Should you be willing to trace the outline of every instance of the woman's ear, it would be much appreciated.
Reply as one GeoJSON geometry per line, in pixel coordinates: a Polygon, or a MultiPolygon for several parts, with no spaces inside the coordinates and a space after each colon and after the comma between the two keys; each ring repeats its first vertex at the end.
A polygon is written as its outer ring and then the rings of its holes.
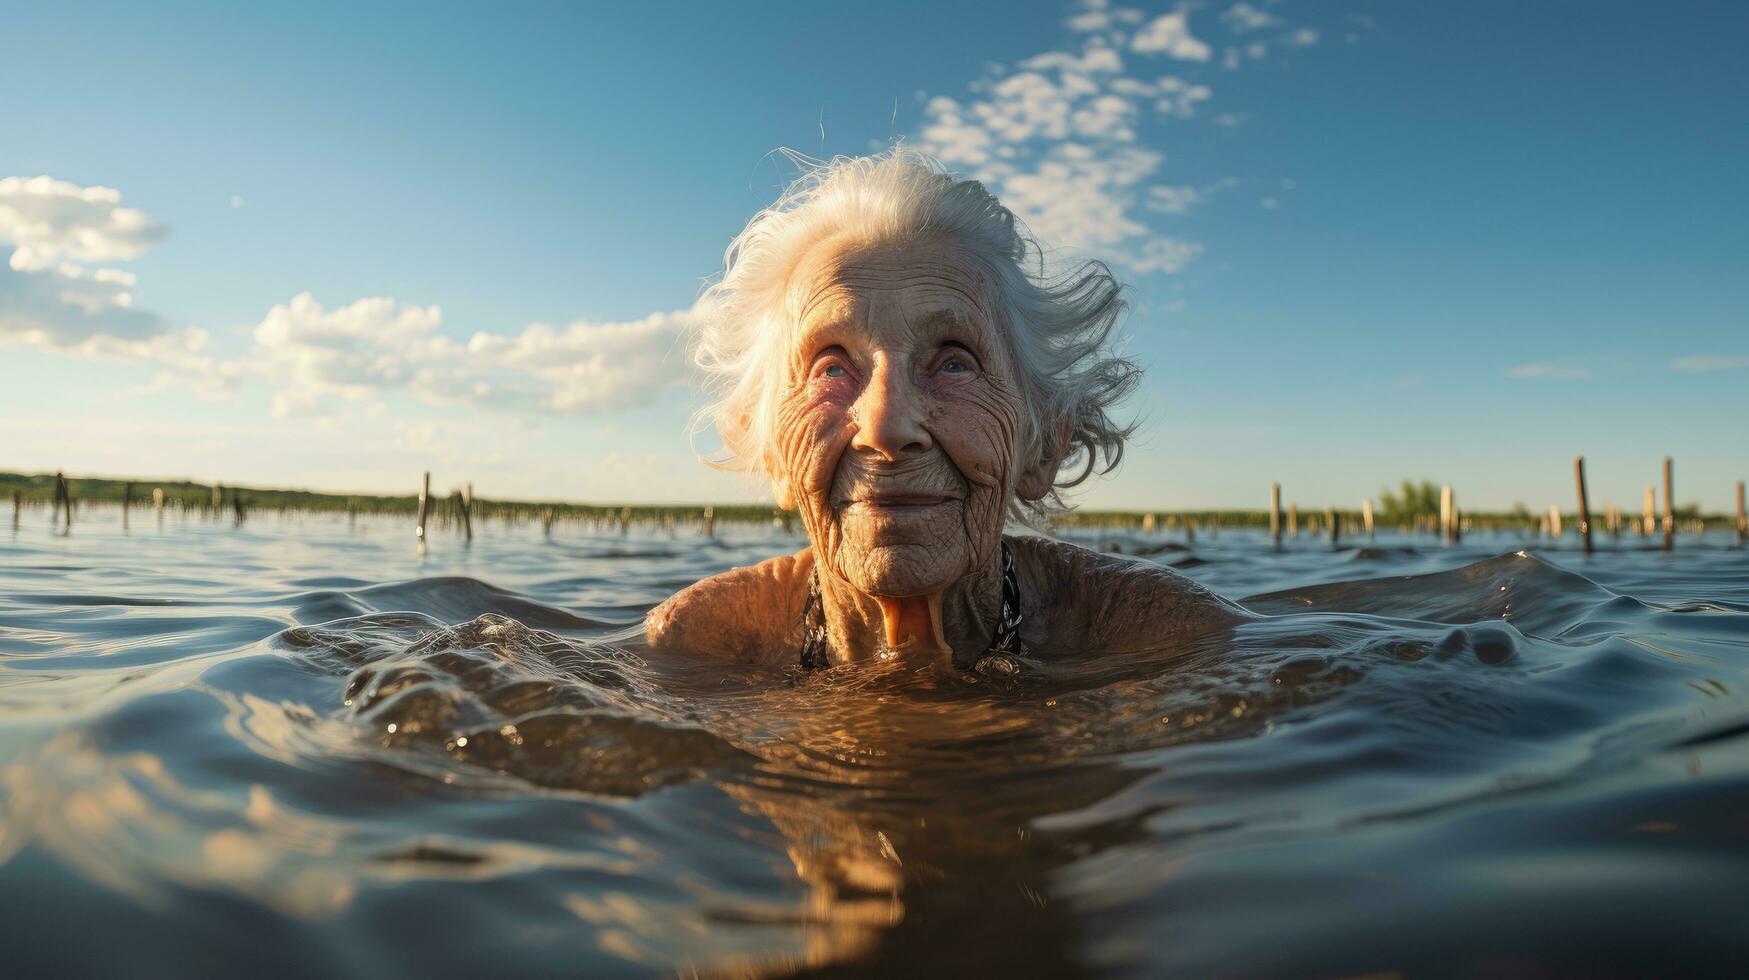
{"type": "Polygon", "coordinates": [[[1031,501],[1041,500],[1051,492],[1058,474],[1068,454],[1072,427],[1067,420],[1057,426],[1056,438],[1045,447],[1046,452],[1023,471],[1016,485],[1016,493],[1022,500],[1031,501]]]}

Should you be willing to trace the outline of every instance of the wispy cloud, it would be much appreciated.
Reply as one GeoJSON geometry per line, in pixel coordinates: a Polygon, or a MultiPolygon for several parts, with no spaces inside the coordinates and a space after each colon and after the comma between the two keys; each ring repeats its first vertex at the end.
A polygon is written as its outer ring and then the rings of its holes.
{"type": "Polygon", "coordinates": [[[1510,368],[1506,373],[1507,377],[1518,380],[1542,379],[1547,380],[1585,380],[1593,377],[1593,372],[1587,368],[1555,363],[1527,363],[1510,368]]]}
{"type": "Polygon", "coordinates": [[[1705,373],[1744,369],[1749,369],[1749,356],[1729,355],[1710,355],[1692,355],[1676,358],[1670,362],[1670,367],[1676,371],[1688,373],[1705,373]]]}
{"type": "Polygon", "coordinates": [[[1199,62],[1209,61],[1213,48],[1191,34],[1188,23],[1189,8],[1181,6],[1171,13],[1156,17],[1136,32],[1130,43],[1132,50],[1145,53],[1159,53],[1175,59],[1199,62]]]}
{"type": "MultiPolygon", "coordinates": [[[[1164,181],[1165,154],[1157,149],[1159,132],[1197,119],[1215,91],[1197,76],[1213,58],[1214,47],[1197,35],[1194,6],[1185,3],[1154,17],[1104,0],[1085,0],[1065,22],[1075,35],[1070,45],[991,67],[959,97],[939,95],[927,101],[918,143],[950,166],[986,182],[1048,246],[1104,257],[1139,273],[1178,273],[1202,252],[1203,246],[1162,223],[1203,203],[1228,182],[1200,186],[1164,181]],[[1164,62],[1180,62],[1182,74],[1161,70],[1164,62]]],[[[1273,15],[1240,2],[1220,15],[1236,32],[1247,33],[1262,47],[1290,45],[1295,30],[1273,15]]],[[[1243,117],[1224,113],[1216,123],[1233,126],[1243,117]]]]}
{"type": "Polygon", "coordinates": [[[1242,34],[1277,26],[1281,23],[1280,19],[1245,2],[1239,2],[1220,15],[1221,19],[1234,34],[1242,34]]]}

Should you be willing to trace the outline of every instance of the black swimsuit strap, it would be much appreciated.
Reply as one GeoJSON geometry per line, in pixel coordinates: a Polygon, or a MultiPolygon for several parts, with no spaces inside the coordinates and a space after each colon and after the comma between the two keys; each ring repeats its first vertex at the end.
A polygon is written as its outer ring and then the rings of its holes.
{"type": "MultiPolygon", "coordinates": [[[[1019,633],[1022,619],[1017,575],[1011,551],[1005,541],[1001,543],[1002,589],[1002,608],[991,642],[983,653],[1017,653],[1020,649],[1019,633]]],[[[810,576],[809,589],[802,617],[803,634],[801,664],[804,669],[812,670],[829,666],[829,639],[820,590],[817,563],[810,576]]]]}

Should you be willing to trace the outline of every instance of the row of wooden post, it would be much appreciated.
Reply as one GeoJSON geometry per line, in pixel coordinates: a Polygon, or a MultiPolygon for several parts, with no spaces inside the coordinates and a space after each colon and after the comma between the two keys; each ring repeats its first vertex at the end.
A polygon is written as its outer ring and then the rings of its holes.
{"type": "MultiPolygon", "coordinates": [[[[1578,529],[1586,554],[1594,551],[1584,456],[1579,454],[1573,461],[1578,502],[1578,529]]],[[[1297,506],[1290,503],[1284,523],[1280,483],[1273,483],[1270,492],[1270,536],[1278,548],[1285,529],[1289,538],[1297,535],[1297,506]]],[[[1665,457],[1663,464],[1664,502],[1662,512],[1663,550],[1673,550],[1675,535],[1674,492],[1674,466],[1672,457],[1665,457]]],[[[1441,488],[1439,528],[1442,539],[1449,545],[1461,541],[1461,517],[1455,503],[1455,493],[1449,484],[1441,488]]],[[[1745,480],[1736,483],[1736,537],[1739,546],[1749,545],[1749,502],[1746,498],[1745,480]]],[[[1648,487],[1645,495],[1643,533],[1649,536],[1655,532],[1655,489],[1648,487]]],[[[1325,510],[1325,521],[1332,544],[1340,539],[1340,514],[1331,507],[1325,510]]],[[[1562,535],[1562,517],[1558,506],[1550,506],[1548,518],[1549,533],[1556,538],[1562,535]]],[[[1368,499],[1363,501],[1362,512],[1365,532],[1369,540],[1374,536],[1373,503],[1368,499]]],[[[1608,527],[1613,532],[1619,532],[1619,510],[1609,504],[1608,527]]]]}
{"type": "MultiPolygon", "coordinates": [[[[1584,456],[1579,454],[1574,460],[1578,529],[1586,554],[1594,550],[1584,456]]],[[[1289,503],[1284,523],[1279,482],[1270,489],[1270,535],[1278,547],[1285,529],[1289,537],[1298,536],[1298,505],[1289,503]]],[[[1673,459],[1667,456],[1663,462],[1664,505],[1662,511],[1663,549],[1673,550],[1675,532],[1673,459]]],[[[1462,524],[1451,485],[1444,485],[1441,492],[1439,530],[1446,543],[1458,543],[1462,524]]],[[[73,517],[73,499],[64,473],[57,471],[53,502],[54,521],[70,531],[73,517]]],[[[430,489],[430,472],[424,471],[419,495],[415,533],[423,549],[433,504],[430,489]]],[[[1745,480],[1736,481],[1736,535],[1739,546],[1749,545],[1749,508],[1746,504],[1745,480]]],[[[466,539],[472,541],[472,483],[451,492],[466,539]]],[[[1655,488],[1646,488],[1641,532],[1649,537],[1657,529],[1655,488]]],[[[1341,539],[1341,517],[1334,508],[1325,508],[1325,523],[1333,545],[1341,539]]],[[[1374,536],[1374,511],[1371,499],[1362,501],[1363,531],[1370,541],[1374,536]]],[[[702,513],[701,533],[715,537],[715,507],[707,506],[702,513]]],[[[1562,518],[1558,507],[1551,506],[1548,518],[1549,532],[1557,538],[1562,534],[1562,518]]],[[[233,488],[232,503],[238,525],[244,521],[247,512],[241,493],[233,488]]],[[[1612,503],[1606,510],[1606,529],[1619,534],[1620,512],[1612,503]]],[[[134,500],[134,485],[131,481],[123,488],[123,526],[134,500]]],[[[212,487],[212,507],[215,515],[223,509],[223,486],[212,487]]],[[[19,528],[22,492],[13,491],[13,529],[19,528]]],[[[152,497],[155,510],[161,517],[166,499],[162,488],[154,488],[152,497]]],[[[556,514],[549,508],[542,512],[544,532],[550,535],[556,514]]],[[[1143,529],[1151,532],[1157,523],[1154,513],[1144,516],[1143,529]]],[[[629,526],[629,507],[620,514],[622,531],[629,526]]],[[[1194,536],[1194,525],[1187,523],[1187,534],[1194,536]]]]}
{"type": "MultiPolygon", "coordinates": [[[[1662,524],[1663,550],[1673,550],[1675,535],[1674,490],[1674,458],[1666,456],[1663,461],[1663,494],[1662,524]]],[[[1586,554],[1594,552],[1583,454],[1575,457],[1574,466],[1578,507],[1579,530],[1586,554]]],[[[1749,516],[1745,513],[1744,481],[1738,481],[1736,527],[1738,544],[1742,547],[1749,538],[1749,516]]],[[[1642,533],[1650,537],[1657,527],[1654,515],[1656,511],[1656,495],[1654,487],[1647,487],[1644,496],[1642,533]]],[[[1557,537],[1560,533],[1558,508],[1551,508],[1551,532],[1557,537]]],[[[1619,526],[1619,517],[1612,512],[1609,516],[1611,530],[1615,531],[1619,526]]]]}
{"type": "MultiPolygon", "coordinates": [[[[415,535],[423,552],[427,539],[427,529],[434,505],[430,487],[430,471],[423,471],[416,513],[415,535]]],[[[471,512],[474,500],[472,483],[452,491],[451,498],[459,515],[466,540],[473,540],[471,512]]],[[[714,505],[706,505],[701,512],[700,533],[708,537],[716,537],[716,514],[714,505]]],[[[543,508],[540,514],[544,536],[550,536],[558,515],[553,508],[543,508]]],[[[617,518],[622,534],[628,532],[631,519],[631,507],[622,508],[617,518]]],[[[783,520],[783,526],[787,534],[791,527],[790,516],[786,513],[783,520]]]]}
{"type": "MultiPolygon", "coordinates": [[[[1276,547],[1280,547],[1284,532],[1290,539],[1298,535],[1298,504],[1290,503],[1284,516],[1281,501],[1281,487],[1279,483],[1272,483],[1270,493],[1270,535],[1276,547]]],[[[1326,507],[1324,516],[1325,526],[1333,547],[1339,542],[1342,531],[1342,514],[1333,507],[1326,507]]],[[[1371,499],[1366,499],[1362,505],[1362,524],[1364,533],[1369,541],[1374,538],[1374,514],[1371,499]]]]}

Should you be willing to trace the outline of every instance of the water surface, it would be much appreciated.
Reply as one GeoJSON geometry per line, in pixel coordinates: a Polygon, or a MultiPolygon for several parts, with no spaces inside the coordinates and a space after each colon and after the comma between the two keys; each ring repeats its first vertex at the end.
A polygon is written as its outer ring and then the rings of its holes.
{"type": "Polygon", "coordinates": [[[725,525],[714,540],[685,529],[609,533],[491,524],[469,544],[443,533],[422,558],[399,522],[259,514],[243,525],[95,509],[63,537],[36,510],[0,543],[0,952],[7,973],[372,974],[631,976],[680,973],[1212,976],[1741,974],[1749,852],[1749,558],[1726,539],[1684,538],[1670,555],[1625,538],[1586,558],[1573,545],[1477,535],[1455,548],[1397,536],[1340,548],[1304,535],[1277,553],[1256,533],[1075,536],[1088,546],[1144,553],[1270,616],[1212,644],[1134,657],[1025,663],[1016,677],[855,666],[814,673],[655,660],[625,637],[648,607],[697,578],[802,546],[781,530],[725,525]]]}

